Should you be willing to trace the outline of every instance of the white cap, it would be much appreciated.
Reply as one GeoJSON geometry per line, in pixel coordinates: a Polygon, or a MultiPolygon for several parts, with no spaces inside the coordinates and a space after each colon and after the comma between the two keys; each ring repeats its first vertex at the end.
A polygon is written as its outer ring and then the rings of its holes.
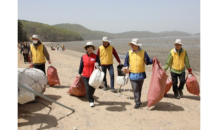
{"type": "Polygon", "coordinates": [[[108,39],[108,37],[103,37],[102,40],[104,42],[110,42],[108,39]]]}
{"type": "Polygon", "coordinates": [[[33,39],[31,38],[34,38],[40,40],[38,36],[39,35],[33,34],[35,35],[31,35],[33,36],[28,38],[31,40],[33,39]]]}
{"type": "Polygon", "coordinates": [[[83,47],[86,51],[86,46],[93,46],[94,47],[93,52],[96,48],[96,46],[94,46],[93,42],[89,42],[91,41],[87,42],[85,46],[83,47]]]}
{"type": "Polygon", "coordinates": [[[179,44],[182,45],[181,39],[176,39],[175,44],[179,44]]]}

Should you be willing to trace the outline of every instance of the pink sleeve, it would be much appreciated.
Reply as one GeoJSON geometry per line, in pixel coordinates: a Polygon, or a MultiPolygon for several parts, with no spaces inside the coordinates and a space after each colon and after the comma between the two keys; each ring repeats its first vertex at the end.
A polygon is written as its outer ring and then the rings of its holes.
{"type": "Polygon", "coordinates": [[[114,48],[113,46],[113,54],[115,57],[118,63],[119,62],[120,64],[120,59],[115,49],[114,48]]]}

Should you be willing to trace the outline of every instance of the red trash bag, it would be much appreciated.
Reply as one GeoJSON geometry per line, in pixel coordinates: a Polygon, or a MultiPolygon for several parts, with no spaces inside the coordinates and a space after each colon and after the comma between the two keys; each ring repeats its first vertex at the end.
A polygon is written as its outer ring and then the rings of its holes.
{"type": "Polygon", "coordinates": [[[186,78],[186,86],[189,93],[199,96],[200,90],[200,88],[196,78],[192,73],[189,73],[186,78]]]}
{"type": "Polygon", "coordinates": [[[166,82],[166,86],[164,95],[166,95],[169,90],[170,90],[173,83],[171,78],[169,77],[168,77],[166,82]]]}
{"type": "Polygon", "coordinates": [[[54,86],[55,84],[59,84],[60,85],[59,77],[58,76],[57,69],[55,67],[51,66],[49,66],[47,70],[47,78],[50,86],[54,86]]]}
{"type": "Polygon", "coordinates": [[[77,75],[73,83],[70,87],[68,91],[66,92],[69,94],[77,96],[85,96],[86,94],[86,90],[84,82],[82,78],[78,78],[80,77],[78,76],[77,75]]]}
{"type": "Polygon", "coordinates": [[[31,62],[29,68],[34,68],[34,66],[31,62]]]}
{"type": "Polygon", "coordinates": [[[165,89],[166,85],[167,76],[160,63],[156,57],[154,57],[153,60],[152,71],[152,75],[149,87],[147,98],[148,103],[148,107],[150,107],[160,101],[164,96],[165,89]]]}

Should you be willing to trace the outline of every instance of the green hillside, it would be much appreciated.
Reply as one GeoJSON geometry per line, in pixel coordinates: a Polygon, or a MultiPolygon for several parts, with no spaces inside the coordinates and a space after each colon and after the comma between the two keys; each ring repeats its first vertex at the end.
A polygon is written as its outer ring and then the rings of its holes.
{"type": "Polygon", "coordinates": [[[49,24],[44,24],[36,22],[33,22],[22,20],[19,21],[23,24],[23,30],[27,33],[27,37],[31,37],[34,34],[38,34],[41,41],[53,42],[64,41],[78,41],[83,40],[83,37],[79,34],[76,32],[69,30],[52,26],[48,25],[49,24]]]}
{"type": "Polygon", "coordinates": [[[65,29],[66,29],[77,32],[78,33],[86,40],[93,40],[102,39],[102,37],[107,36],[111,38],[111,39],[116,37],[113,36],[115,35],[110,33],[99,31],[93,31],[86,28],[85,27],[78,24],[71,24],[65,23],[67,24],[60,24],[54,25],[52,26],[59,27],[65,29]]]}
{"type": "Polygon", "coordinates": [[[110,33],[99,31],[93,31],[86,28],[81,25],[77,24],[57,24],[52,26],[59,27],[65,29],[71,30],[77,32],[86,40],[97,40],[102,39],[103,36],[107,36],[111,39],[118,38],[139,38],[156,37],[164,37],[181,36],[191,36],[191,34],[185,32],[175,31],[168,31],[157,33],[155,33],[147,31],[134,31],[119,33],[113,34],[115,33],[110,33]]]}

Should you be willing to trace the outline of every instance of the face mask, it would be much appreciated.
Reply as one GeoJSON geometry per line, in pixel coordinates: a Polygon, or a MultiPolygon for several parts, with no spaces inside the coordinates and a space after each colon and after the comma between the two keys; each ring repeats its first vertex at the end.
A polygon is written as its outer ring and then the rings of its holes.
{"type": "Polygon", "coordinates": [[[36,44],[39,42],[37,40],[33,40],[33,43],[36,44]]]}

